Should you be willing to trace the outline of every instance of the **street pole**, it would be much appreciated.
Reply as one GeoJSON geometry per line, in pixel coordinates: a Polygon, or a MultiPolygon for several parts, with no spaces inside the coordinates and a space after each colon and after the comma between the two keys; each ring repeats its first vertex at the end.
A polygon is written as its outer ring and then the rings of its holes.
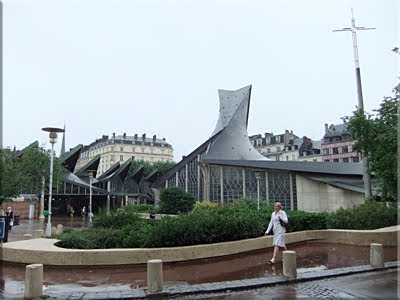
{"type": "Polygon", "coordinates": [[[89,208],[89,223],[91,226],[92,222],[92,215],[93,217],[92,212],[92,184],[93,174],[91,171],[89,174],[90,190],[89,208]]]}
{"type": "Polygon", "coordinates": [[[257,210],[260,210],[260,181],[261,177],[259,173],[257,171],[255,175],[257,182],[257,210]]]}
{"type": "MultiPolygon", "coordinates": [[[[46,231],[46,235],[47,237],[51,237],[51,233],[52,228],[51,223],[51,210],[52,190],[52,184],[53,170],[53,166],[54,148],[54,144],[51,140],[51,149],[50,168],[49,188],[48,211],[48,221],[46,231]]],[[[51,132],[50,135],[52,134],[51,132]]]]}
{"type": "Polygon", "coordinates": [[[54,148],[54,144],[56,143],[57,139],[57,132],[64,132],[64,130],[59,128],[47,127],[43,128],[42,127],[42,131],[49,132],[49,136],[51,145],[50,164],[49,188],[48,210],[48,221],[45,235],[47,236],[45,237],[51,237],[52,231],[51,222],[51,218],[52,210],[51,212],[52,191],[53,170],[54,148]]]}
{"type": "MultiPolygon", "coordinates": [[[[333,32],[347,31],[351,31],[352,34],[353,50],[356,78],[357,89],[358,103],[358,111],[363,113],[364,109],[362,89],[361,82],[361,75],[359,61],[358,49],[357,40],[357,36],[356,34],[357,30],[373,30],[376,28],[357,27],[355,24],[355,20],[353,16],[353,9],[351,9],[352,16],[351,21],[351,28],[343,28],[339,30],[333,30],[333,32]]],[[[365,198],[368,198],[372,196],[371,184],[371,180],[368,165],[368,157],[362,153],[363,171],[363,177],[365,194],[365,198]]]]}
{"type": "Polygon", "coordinates": [[[45,217],[43,213],[44,209],[44,201],[45,185],[45,178],[46,177],[42,176],[42,186],[40,202],[40,214],[39,219],[45,219],[45,217]]]}

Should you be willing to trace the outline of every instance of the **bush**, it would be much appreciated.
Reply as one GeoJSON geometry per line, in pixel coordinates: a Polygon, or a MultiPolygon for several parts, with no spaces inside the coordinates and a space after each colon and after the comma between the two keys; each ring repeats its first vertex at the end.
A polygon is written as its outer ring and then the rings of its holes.
{"type": "Polygon", "coordinates": [[[120,229],[126,226],[131,225],[137,224],[143,221],[135,210],[128,206],[128,207],[114,211],[109,214],[102,212],[95,216],[93,219],[92,227],[97,228],[120,229]]]}
{"type": "Polygon", "coordinates": [[[67,233],[60,235],[61,241],[56,244],[56,246],[67,248],[82,249],[97,249],[116,248],[120,248],[122,245],[121,241],[123,237],[121,230],[114,229],[98,228],[85,228],[87,229],[75,230],[71,231],[67,233]]]}
{"type": "Polygon", "coordinates": [[[245,215],[222,215],[212,211],[203,210],[194,214],[184,215],[177,218],[164,218],[155,223],[150,229],[145,240],[143,247],[167,247],[214,243],[244,239],[258,237],[262,235],[265,230],[266,224],[266,219],[260,215],[252,213],[245,215]]]}
{"type": "Polygon", "coordinates": [[[221,207],[220,204],[208,201],[201,201],[203,202],[197,201],[194,206],[193,208],[193,212],[197,212],[203,210],[216,210],[220,208],[221,207]]]}
{"type": "Polygon", "coordinates": [[[328,213],[316,213],[300,211],[288,211],[287,213],[291,221],[287,232],[291,232],[307,230],[316,230],[327,229],[328,213]]]}
{"type": "Polygon", "coordinates": [[[192,210],[195,203],[195,199],[193,195],[188,193],[181,189],[176,187],[171,187],[162,190],[160,194],[160,212],[166,214],[172,214],[187,213],[192,210]]]}
{"type": "Polygon", "coordinates": [[[125,210],[130,212],[141,213],[150,213],[156,210],[154,206],[153,205],[141,204],[139,205],[129,205],[123,208],[125,210]]]}
{"type": "MultiPolygon", "coordinates": [[[[247,209],[257,210],[258,206],[258,202],[257,199],[253,198],[241,198],[236,200],[232,203],[228,205],[238,208],[247,209]]],[[[273,210],[273,204],[272,206],[267,203],[266,201],[262,200],[260,202],[260,210],[273,210]]]]}
{"type": "MultiPolygon", "coordinates": [[[[153,220],[141,219],[132,207],[121,208],[109,215],[103,214],[94,218],[93,226],[89,228],[80,230],[75,229],[65,231],[65,233],[56,237],[61,239],[57,246],[69,248],[86,249],[96,249],[121,247],[126,248],[143,248],[183,246],[231,241],[258,237],[263,235],[269,223],[272,211],[266,208],[262,210],[250,209],[242,205],[228,205],[221,207],[217,204],[206,202],[197,203],[191,214],[181,215],[177,217],[165,217],[159,220],[153,220]]],[[[369,202],[351,209],[341,209],[333,213],[316,213],[300,211],[286,211],[292,222],[287,232],[307,230],[315,230],[331,228],[356,229],[373,229],[390,226],[397,224],[397,208],[389,208],[379,203],[373,202],[369,202]]]]}
{"type": "Polygon", "coordinates": [[[340,209],[330,214],[328,218],[327,227],[337,229],[355,229],[362,230],[375,229],[397,225],[397,209],[392,207],[387,207],[379,203],[372,201],[368,201],[363,204],[350,209],[340,209]]]}

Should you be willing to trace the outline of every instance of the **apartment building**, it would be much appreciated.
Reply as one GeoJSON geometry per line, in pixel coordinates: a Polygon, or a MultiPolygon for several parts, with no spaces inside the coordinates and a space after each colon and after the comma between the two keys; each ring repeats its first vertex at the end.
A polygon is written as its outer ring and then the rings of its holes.
{"type": "Polygon", "coordinates": [[[276,135],[272,133],[267,133],[263,136],[260,134],[254,135],[249,137],[250,141],[259,152],[266,157],[273,160],[278,161],[322,161],[321,148],[321,141],[313,141],[305,136],[300,138],[291,131],[285,129],[285,133],[276,135]]]}
{"type": "Polygon", "coordinates": [[[347,123],[343,121],[343,124],[333,125],[328,126],[328,124],[325,124],[325,133],[321,147],[322,149],[322,157],[323,161],[328,162],[360,162],[360,155],[353,148],[355,142],[351,139],[349,134],[347,130],[347,123]]]}
{"type": "Polygon", "coordinates": [[[155,135],[152,137],[147,137],[146,134],[130,136],[126,135],[126,133],[116,136],[114,132],[110,139],[108,135],[103,135],[102,138],[96,140],[82,149],[76,168],[78,170],[99,154],[101,158],[97,173],[98,176],[105,172],[115,164],[115,163],[120,162],[122,163],[131,157],[136,160],[141,160],[153,162],[158,161],[173,161],[173,149],[171,144],[167,143],[165,138],[160,139],[155,135]]]}

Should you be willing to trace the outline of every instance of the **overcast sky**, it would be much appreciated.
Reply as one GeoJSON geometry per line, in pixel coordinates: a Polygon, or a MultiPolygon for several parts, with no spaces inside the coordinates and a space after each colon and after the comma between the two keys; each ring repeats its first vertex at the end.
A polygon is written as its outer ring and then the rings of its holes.
{"type": "MultiPolygon", "coordinates": [[[[104,134],[122,133],[164,137],[174,146],[176,161],[193,150],[210,136],[218,119],[218,89],[235,90],[249,84],[253,85],[248,128],[249,135],[268,132],[283,133],[286,128],[301,137],[305,135],[314,139],[322,139],[325,123],[341,123],[341,117],[352,114],[357,101],[351,32],[332,33],[332,30],[350,26],[352,7],[358,26],[377,27],[375,31],[362,31],[358,33],[359,52],[365,108],[369,111],[378,107],[384,96],[392,95],[392,89],[399,80],[398,57],[390,50],[399,45],[399,8],[396,0],[324,1],[274,0],[266,1],[242,0],[160,1],[146,0],[3,0],[3,135],[4,146],[21,148],[34,141],[47,142],[49,137],[40,129],[46,126],[66,126],[67,150],[80,143],[87,144],[104,134]]],[[[58,153],[61,142],[55,145],[58,153]]]]}

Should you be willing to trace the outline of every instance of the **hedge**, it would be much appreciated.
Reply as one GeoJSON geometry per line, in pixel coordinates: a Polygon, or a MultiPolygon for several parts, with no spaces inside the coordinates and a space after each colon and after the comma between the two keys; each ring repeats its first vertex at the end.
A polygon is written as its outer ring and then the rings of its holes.
{"type": "MultiPolygon", "coordinates": [[[[263,235],[270,220],[272,210],[265,208],[259,211],[241,206],[230,205],[222,207],[198,204],[191,213],[173,218],[167,217],[157,220],[151,220],[141,219],[132,207],[121,208],[110,215],[103,214],[94,218],[92,227],[80,230],[70,230],[58,237],[61,241],[58,246],[67,248],[90,249],[113,248],[119,247],[126,248],[137,248],[170,247],[223,242],[258,237],[263,235]]],[[[307,230],[314,230],[331,228],[350,229],[373,229],[390,226],[397,225],[397,209],[385,207],[378,203],[369,202],[351,209],[341,209],[333,213],[317,213],[298,211],[287,211],[292,222],[287,232],[307,230]]]]}

